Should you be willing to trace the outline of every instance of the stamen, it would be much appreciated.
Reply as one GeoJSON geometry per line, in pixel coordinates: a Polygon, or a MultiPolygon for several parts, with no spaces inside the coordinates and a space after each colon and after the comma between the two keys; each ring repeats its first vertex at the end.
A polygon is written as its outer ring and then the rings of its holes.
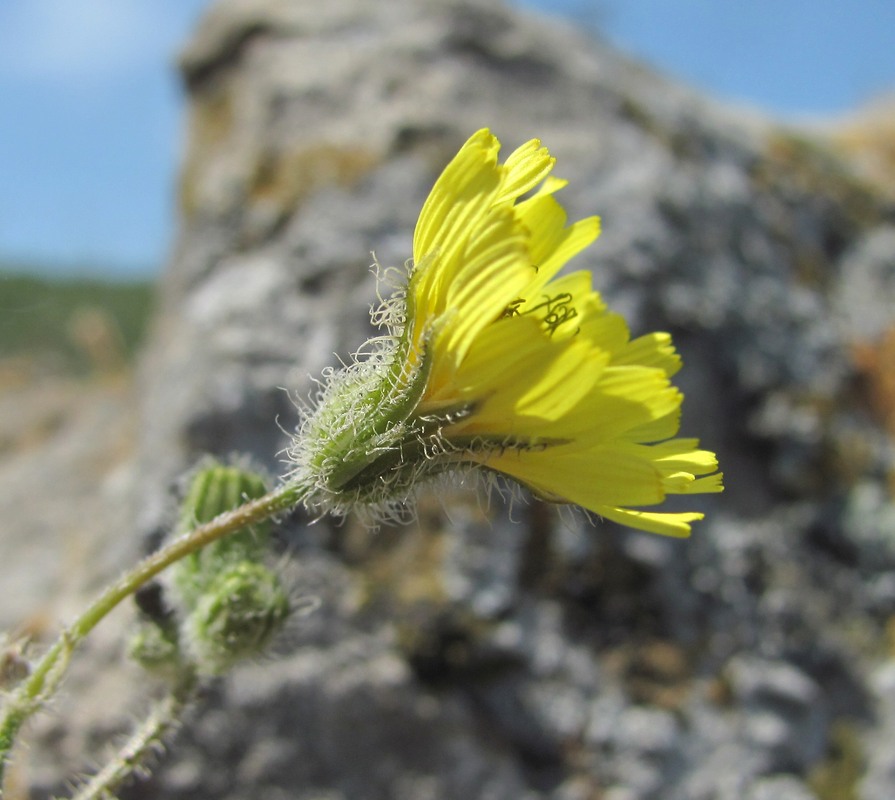
{"type": "Polygon", "coordinates": [[[502,317],[511,317],[519,314],[519,308],[526,302],[522,297],[510,302],[504,311],[502,317]]]}
{"type": "Polygon", "coordinates": [[[545,296],[542,302],[521,313],[519,309],[527,302],[521,298],[512,301],[503,312],[503,316],[508,317],[523,314],[543,314],[542,321],[548,333],[552,336],[560,326],[577,317],[577,311],[572,304],[573,296],[569,293],[561,293],[553,297],[545,296]]]}

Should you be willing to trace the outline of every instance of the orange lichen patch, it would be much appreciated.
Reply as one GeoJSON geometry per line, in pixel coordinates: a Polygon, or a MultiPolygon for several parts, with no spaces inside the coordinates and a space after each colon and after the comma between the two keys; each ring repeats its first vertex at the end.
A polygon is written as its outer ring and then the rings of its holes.
{"type": "Polygon", "coordinates": [[[841,126],[831,137],[831,142],[853,163],[855,168],[863,177],[890,197],[895,196],[895,101],[887,101],[867,110],[841,126]]]}
{"type": "Polygon", "coordinates": [[[848,164],[837,150],[831,147],[824,138],[779,131],[767,138],[765,154],[766,160],[755,164],[756,175],[766,178],[772,184],[781,180],[789,181],[803,191],[815,191],[822,188],[839,190],[837,194],[847,191],[851,192],[861,188],[858,181],[850,172],[848,164]]]}
{"type": "Polygon", "coordinates": [[[851,353],[855,366],[866,382],[868,400],[874,412],[890,435],[895,437],[895,323],[875,342],[857,342],[852,344],[851,353]]]}
{"type": "Polygon", "coordinates": [[[443,581],[447,537],[442,510],[424,495],[416,522],[411,525],[382,525],[375,536],[370,536],[369,527],[356,517],[350,518],[339,528],[337,546],[342,558],[355,569],[361,591],[361,601],[365,603],[386,603],[395,610],[397,617],[419,605],[439,608],[449,600],[443,581]]]}
{"type": "Polygon", "coordinates": [[[351,188],[379,162],[378,157],[370,151],[356,147],[339,146],[327,143],[318,143],[290,152],[265,152],[257,161],[250,181],[249,194],[250,200],[272,203],[284,212],[292,211],[314,190],[331,184],[351,188]]]}
{"type": "Polygon", "coordinates": [[[895,615],[890,615],[885,624],[884,635],[885,655],[891,659],[895,659],[895,615]]]}
{"type": "MultiPolygon", "coordinates": [[[[856,342],[851,346],[852,358],[857,370],[863,379],[869,406],[891,438],[895,441],[895,323],[875,342],[856,342]]],[[[889,472],[888,480],[890,494],[895,498],[895,469],[889,472]]]]}
{"type": "Polygon", "coordinates": [[[818,764],[813,765],[808,775],[807,782],[819,800],[858,800],[860,784],[866,768],[860,732],[852,720],[838,719],[831,724],[826,757],[818,764]]]}
{"type": "Polygon", "coordinates": [[[769,191],[788,193],[794,190],[827,198],[837,202],[848,223],[861,227],[876,223],[880,217],[878,187],[866,177],[829,137],[819,135],[804,135],[782,130],[768,136],[764,156],[752,168],[752,176],[757,186],[769,191]]]}
{"type": "Polygon", "coordinates": [[[209,162],[216,158],[219,151],[227,145],[233,131],[235,116],[232,92],[225,82],[202,94],[195,96],[190,105],[186,156],[179,180],[179,198],[180,212],[189,219],[198,209],[201,204],[200,199],[199,183],[207,168],[209,162]]]}
{"type": "Polygon", "coordinates": [[[678,644],[660,640],[653,640],[644,642],[627,644],[608,654],[607,665],[621,677],[629,694],[635,702],[648,704],[669,710],[676,710],[682,706],[690,692],[692,676],[692,667],[687,654],[678,644]]]}
{"type": "Polygon", "coordinates": [[[363,571],[369,595],[374,597],[386,594],[402,609],[421,604],[433,604],[438,607],[447,601],[446,588],[443,583],[443,566],[445,558],[445,538],[441,535],[406,535],[399,541],[392,541],[392,547],[380,549],[364,566],[363,571]]]}
{"type": "Polygon", "coordinates": [[[839,252],[862,231],[880,223],[883,205],[878,188],[861,174],[847,156],[824,135],[780,129],[766,136],[764,151],[749,168],[749,176],[757,191],[762,194],[775,210],[767,216],[768,232],[789,249],[794,278],[801,284],[823,292],[836,271],[835,264],[839,252]],[[800,224],[796,220],[806,203],[823,222],[824,236],[794,237],[793,232],[800,224]]]}

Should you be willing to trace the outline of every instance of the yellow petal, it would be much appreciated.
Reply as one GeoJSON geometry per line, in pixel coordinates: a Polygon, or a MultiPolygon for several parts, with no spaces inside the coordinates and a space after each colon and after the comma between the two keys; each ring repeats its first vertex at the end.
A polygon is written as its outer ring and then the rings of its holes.
{"type": "Polygon", "coordinates": [[[657,332],[642,336],[629,342],[627,346],[621,350],[613,360],[614,364],[626,364],[659,367],[670,377],[675,374],[681,367],[681,361],[672,344],[670,334],[662,332],[657,332]]]}
{"type": "Polygon", "coordinates": [[[535,194],[537,196],[547,194],[553,194],[568,185],[569,181],[551,175],[546,178],[535,194]]]}
{"type": "Polygon", "coordinates": [[[694,512],[673,513],[669,512],[652,512],[606,506],[602,506],[592,510],[601,516],[623,525],[648,532],[679,538],[689,537],[691,533],[691,523],[703,519],[705,514],[694,512]]]}
{"type": "Polygon", "coordinates": [[[690,484],[687,490],[686,494],[705,493],[718,493],[723,492],[724,488],[723,483],[723,473],[718,472],[712,475],[697,479],[690,484]]]}
{"type": "Polygon", "coordinates": [[[627,324],[623,318],[617,314],[606,312],[601,299],[596,293],[592,293],[583,301],[579,301],[577,305],[581,313],[578,323],[580,336],[590,341],[594,347],[610,354],[612,362],[615,363],[618,354],[627,346],[630,336],[627,324]]]}
{"type": "Polygon", "coordinates": [[[624,434],[626,439],[633,442],[650,443],[660,442],[676,435],[679,431],[681,414],[680,405],[670,413],[639,426],[630,429],[624,434]]]}
{"type": "Polygon", "coordinates": [[[581,220],[565,228],[567,216],[563,208],[551,194],[540,193],[520,203],[516,208],[520,218],[532,233],[532,259],[539,272],[529,292],[537,292],[543,287],[576,255],[595,241],[600,232],[600,218],[594,217],[581,220]]]}
{"type": "Polygon", "coordinates": [[[545,275],[554,275],[577,254],[588,247],[599,237],[601,229],[600,217],[595,216],[580,220],[566,228],[561,243],[556,247],[551,255],[539,264],[540,271],[545,275]]]}
{"type": "Polygon", "coordinates": [[[510,437],[552,437],[552,421],[564,418],[592,389],[607,359],[600,360],[584,343],[571,340],[555,342],[545,335],[535,320],[523,317],[507,317],[483,331],[470,349],[467,357],[452,378],[451,387],[428,398],[422,410],[431,409],[434,404],[453,405],[472,401],[477,405],[473,416],[446,428],[445,434],[450,437],[483,435],[492,440],[510,437]]]}
{"type": "MultiPolygon", "coordinates": [[[[532,239],[532,255],[533,261],[540,271],[540,265],[558,246],[562,239],[566,224],[567,216],[562,206],[550,194],[538,194],[514,206],[516,213],[531,233],[532,239]]],[[[552,275],[545,278],[543,282],[549,279],[552,275]]]]}
{"type": "Polygon", "coordinates": [[[530,280],[533,272],[527,252],[527,233],[515,218],[510,209],[494,209],[468,244],[463,256],[463,265],[445,292],[445,306],[455,312],[455,321],[436,346],[453,351],[457,360],[462,359],[472,340],[485,326],[498,320],[512,301],[530,280]]]}
{"type": "Polygon", "coordinates": [[[413,257],[416,265],[420,266],[428,259],[425,272],[412,282],[417,306],[416,313],[424,315],[441,312],[444,289],[453,278],[458,257],[471,233],[494,203],[502,181],[502,173],[497,164],[499,141],[484,128],[474,134],[464,145],[437,180],[422,208],[413,237],[413,257]]]}
{"type": "Polygon", "coordinates": [[[513,477],[540,492],[564,498],[568,502],[593,510],[604,504],[650,505],[662,502],[665,497],[659,473],[648,461],[611,446],[591,449],[572,444],[528,450],[507,450],[495,452],[482,457],[483,464],[513,477]]]}
{"type": "Polygon", "coordinates": [[[586,395],[568,418],[558,423],[557,432],[561,431],[568,436],[575,436],[590,445],[612,439],[629,438],[628,432],[649,424],[676,412],[683,398],[678,390],[671,385],[663,372],[655,368],[622,367],[608,366],[601,372],[600,377],[592,392],[586,395]]]}
{"type": "Polygon", "coordinates": [[[496,202],[512,201],[529,191],[546,178],[556,161],[536,138],[527,142],[518,148],[507,158],[504,166],[505,178],[496,202]]]}

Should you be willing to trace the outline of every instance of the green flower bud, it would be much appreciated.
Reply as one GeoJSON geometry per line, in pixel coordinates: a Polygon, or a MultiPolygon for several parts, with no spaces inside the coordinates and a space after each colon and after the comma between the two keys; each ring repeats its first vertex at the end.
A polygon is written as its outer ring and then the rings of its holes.
{"type": "Polygon", "coordinates": [[[278,576],[262,565],[243,561],[217,576],[203,593],[185,623],[182,634],[201,673],[214,675],[224,673],[239,660],[259,654],[286,620],[290,610],[289,599],[278,576]]]}
{"type": "MultiPolygon", "coordinates": [[[[195,474],[181,508],[181,528],[187,530],[212,519],[219,514],[237,507],[247,501],[263,496],[267,491],[264,480],[260,475],[236,466],[227,466],[214,461],[195,474]]],[[[252,527],[258,533],[269,530],[264,522],[252,527]]]]}
{"type": "MultiPolygon", "coordinates": [[[[170,641],[174,649],[180,649],[180,658],[200,674],[215,675],[225,672],[239,660],[256,655],[266,646],[290,613],[288,595],[278,575],[262,563],[268,556],[270,524],[259,522],[215,541],[178,562],[172,569],[175,627],[170,641]]],[[[267,493],[264,479],[243,468],[210,461],[194,474],[181,509],[179,530],[184,533],[267,493]]],[[[149,633],[142,634],[135,646],[142,662],[165,661],[165,625],[159,625],[161,634],[153,639],[149,633]]]]}
{"type": "MultiPolygon", "coordinates": [[[[215,461],[195,473],[181,508],[180,531],[185,532],[251,500],[263,496],[267,490],[263,478],[256,474],[236,466],[225,466],[215,461]]],[[[215,542],[179,562],[174,569],[174,582],[186,607],[193,607],[212,581],[223,571],[244,561],[259,561],[265,556],[270,532],[269,523],[259,523],[215,542]]]]}
{"type": "Polygon", "coordinates": [[[127,648],[128,655],[142,667],[148,671],[170,677],[179,675],[183,666],[183,661],[179,647],[176,629],[159,625],[152,621],[142,621],[130,639],[127,648]]]}
{"type": "Polygon", "coordinates": [[[127,652],[130,657],[146,670],[160,675],[173,681],[181,675],[186,664],[180,649],[178,626],[174,610],[166,604],[161,583],[154,581],[143,586],[135,593],[134,597],[139,613],[139,620],[136,629],[127,643],[127,652]]]}

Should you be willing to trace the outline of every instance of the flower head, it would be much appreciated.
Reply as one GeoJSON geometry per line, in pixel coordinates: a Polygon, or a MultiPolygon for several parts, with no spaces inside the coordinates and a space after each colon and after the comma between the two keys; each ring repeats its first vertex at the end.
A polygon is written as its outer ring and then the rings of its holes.
{"type": "Polygon", "coordinates": [[[667,333],[652,333],[632,340],[623,318],[609,311],[584,270],[560,275],[560,269],[600,235],[596,216],[567,225],[565,211],[554,196],[567,182],[549,176],[555,161],[537,140],[528,141],[499,164],[499,141],[487,130],[479,130],[463,146],[438,179],[424,205],[414,232],[412,265],[402,285],[373,316],[387,331],[347,368],[327,376],[315,408],[306,415],[292,448],[296,480],[305,484],[307,505],[340,514],[360,504],[386,510],[405,500],[419,479],[473,467],[511,477],[545,500],[575,504],[633,528],[682,537],[703,514],[642,510],[662,503],[668,495],[722,491],[716,458],[692,439],[676,438],[682,396],[669,379],[681,366],[667,333]]]}

